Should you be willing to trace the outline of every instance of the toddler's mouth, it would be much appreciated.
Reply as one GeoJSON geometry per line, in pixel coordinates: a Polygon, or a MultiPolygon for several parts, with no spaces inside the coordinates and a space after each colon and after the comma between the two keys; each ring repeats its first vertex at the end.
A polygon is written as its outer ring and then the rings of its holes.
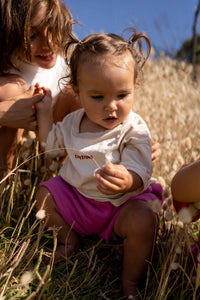
{"type": "Polygon", "coordinates": [[[108,117],[104,119],[109,120],[114,120],[118,118],[114,116],[108,116],[108,117]]]}
{"type": "Polygon", "coordinates": [[[104,122],[106,122],[108,124],[115,124],[118,118],[113,116],[110,116],[106,118],[105,117],[104,122]]]}

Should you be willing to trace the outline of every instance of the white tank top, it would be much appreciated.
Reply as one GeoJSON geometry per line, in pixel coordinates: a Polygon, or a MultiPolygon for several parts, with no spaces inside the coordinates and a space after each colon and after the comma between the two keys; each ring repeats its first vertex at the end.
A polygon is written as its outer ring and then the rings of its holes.
{"type": "Polygon", "coordinates": [[[66,82],[66,81],[61,80],[59,83],[59,79],[68,75],[69,71],[69,69],[64,60],[65,59],[58,55],[56,64],[53,68],[49,69],[46,69],[30,64],[24,62],[20,62],[20,72],[13,69],[9,73],[14,73],[19,75],[23,77],[26,82],[28,87],[37,83],[39,83],[41,87],[43,86],[47,88],[51,89],[53,100],[53,107],[57,101],[57,97],[60,91],[64,86],[66,82]]]}

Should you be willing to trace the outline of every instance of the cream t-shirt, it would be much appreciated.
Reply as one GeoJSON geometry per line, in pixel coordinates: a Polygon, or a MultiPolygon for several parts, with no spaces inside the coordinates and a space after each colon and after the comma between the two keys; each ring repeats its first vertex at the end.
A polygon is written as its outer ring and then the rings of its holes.
{"type": "Polygon", "coordinates": [[[148,187],[152,173],[152,161],[151,157],[152,149],[150,134],[146,124],[139,115],[131,111],[126,121],[111,130],[105,130],[101,132],[94,132],[80,133],[79,130],[80,123],[84,113],[84,109],[80,109],[64,117],[63,121],[53,125],[52,129],[49,134],[46,143],[46,147],[47,155],[51,157],[64,156],[68,154],[68,158],[60,170],[59,173],[63,179],[75,187],[82,195],[102,202],[109,201],[115,206],[119,206],[132,196],[140,193],[148,187]],[[96,188],[96,180],[94,174],[96,169],[109,162],[116,164],[123,164],[128,170],[133,171],[139,175],[143,182],[143,188],[139,190],[130,193],[113,195],[109,196],[102,193],[96,188]]]}

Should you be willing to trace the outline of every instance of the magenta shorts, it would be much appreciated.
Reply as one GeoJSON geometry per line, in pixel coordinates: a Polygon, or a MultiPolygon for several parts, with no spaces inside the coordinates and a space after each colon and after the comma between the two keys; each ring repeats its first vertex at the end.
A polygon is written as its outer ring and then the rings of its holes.
{"type": "Polygon", "coordinates": [[[160,184],[156,183],[151,184],[144,192],[129,199],[125,203],[118,207],[113,206],[110,202],[100,202],[86,197],[82,195],[72,186],[66,182],[59,176],[58,176],[40,184],[40,187],[43,186],[49,190],[53,197],[59,210],[59,211],[66,223],[73,227],[73,228],[78,234],[85,235],[97,235],[102,238],[107,242],[109,241],[114,225],[116,218],[123,206],[132,201],[136,200],[151,201],[158,200],[162,203],[163,199],[162,194],[162,187],[160,184]]]}

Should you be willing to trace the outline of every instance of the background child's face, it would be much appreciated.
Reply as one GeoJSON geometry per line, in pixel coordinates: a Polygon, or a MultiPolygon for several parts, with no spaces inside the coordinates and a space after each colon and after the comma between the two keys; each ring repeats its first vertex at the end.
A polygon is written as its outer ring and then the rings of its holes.
{"type": "Polygon", "coordinates": [[[81,63],[77,73],[77,83],[78,81],[77,93],[80,99],[82,105],[86,112],[87,117],[92,127],[95,124],[99,125],[101,131],[102,127],[105,129],[111,129],[124,122],[126,119],[132,107],[134,95],[134,62],[131,54],[125,52],[125,54],[115,57],[108,56],[104,58],[100,56],[81,63]]]}
{"type": "Polygon", "coordinates": [[[57,50],[55,46],[51,44],[51,43],[50,39],[48,45],[47,34],[47,30],[46,26],[40,24],[46,15],[46,8],[42,7],[35,18],[33,18],[31,26],[31,52],[32,56],[31,61],[32,63],[37,65],[40,67],[47,69],[54,67],[56,63],[57,55],[57,50]]]}

